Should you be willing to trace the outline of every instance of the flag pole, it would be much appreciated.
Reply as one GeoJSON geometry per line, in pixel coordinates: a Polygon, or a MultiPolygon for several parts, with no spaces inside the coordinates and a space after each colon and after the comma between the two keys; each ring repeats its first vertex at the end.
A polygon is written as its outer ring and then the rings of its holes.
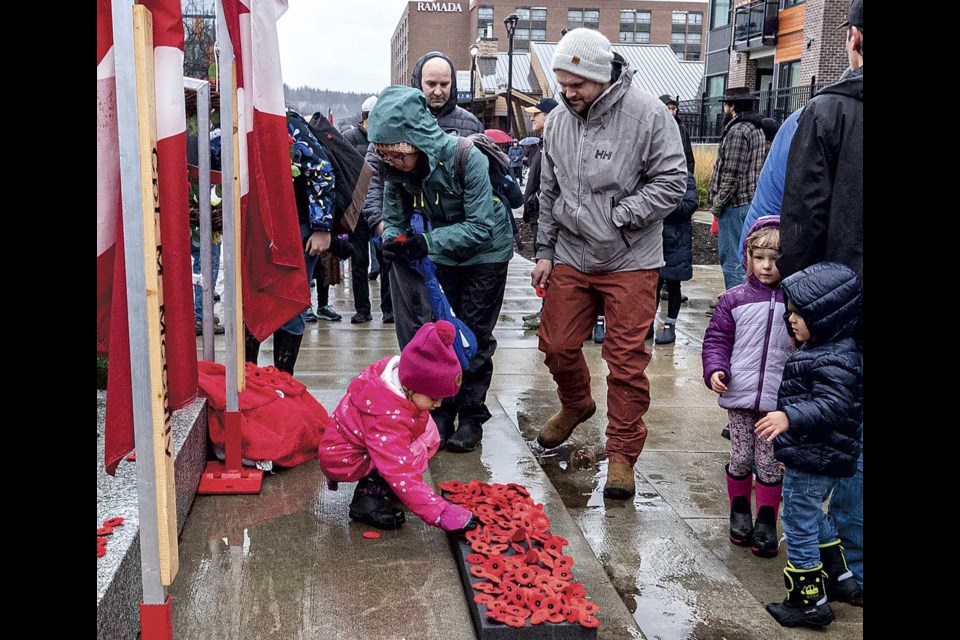
{"type": "Polygon", "coordinates": [[[164,338],[162,271],[156,153],[157,144],[152,17],[149,10],[128,0],[112,0],[112,20],[116,58],[117,114],[120,161],[124,248],[126,259],[125,279],[128,297],[127,311],[129,328],[133,416],[136,448],[138,453],[137,478],[142,585],[141,632],[145,640],[173,639],[171,601],[167,590],[178,570],[177,527],[170,406],[168,402],[164,338]]]}
{"type": "Polygon", "coordinates": [[[245,127],[240,126],[239,110],[233,48],[223,11],[222,2],[218,0],[217,30],[219,51],[218,66],[220,80],[221,160],[223,195],[223,260],[225,276],[224,294],[222,299],[225,325],[226,409],[224,413],[225,441],[225,463],[208,462],[202,475],[198,494],[253,494],[261,492],[263,470],[242,467],[241,434],[242,417],[239,408],[239,393],[245,385],[244,372],[244,347],[241,293],[242,287],[240,264],[241,249],[240,234],[240,179],[239,136],[246,135],[245,127]]]}

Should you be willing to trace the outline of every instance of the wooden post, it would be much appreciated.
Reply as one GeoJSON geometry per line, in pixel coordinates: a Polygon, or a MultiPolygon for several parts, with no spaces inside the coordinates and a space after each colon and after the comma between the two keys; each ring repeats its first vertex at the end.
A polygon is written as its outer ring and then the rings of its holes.
{"type": "MultiPolygon", "coordinates": [[[[165,324],[162,281],[163,265],[160,230],[160,209],[158,181],[154,64],[154,49],[152,35],[152,17],[148,9],[138,4],[133,7],[134,60],[138,122],[141,212],[125,211],[125,218],[142,215],[142,265],[145,274],[148,380],[152,427],[152,452],[160,578],[161,584],[168,587],[178,572],[178,551],[176,501],[171,413],[167,389],[167,364],[165,360],[165,324]]],[[[137,269],[136,259],[141,257],[131,253],[127,269],[137,269]]],[[[136,334],[131,326],[131,339],[136,334]]]]}

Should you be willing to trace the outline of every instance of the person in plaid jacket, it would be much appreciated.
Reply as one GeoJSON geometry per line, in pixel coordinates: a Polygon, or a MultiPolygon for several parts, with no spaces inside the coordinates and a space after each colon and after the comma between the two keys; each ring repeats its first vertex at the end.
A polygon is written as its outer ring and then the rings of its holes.
{"type": "Polygon", "coordinates": [[[752,109],[757,99],[747,87],[732,87],[724,98],[724,113],[733,118],[724,126],[710,184],[709,197],[713,212],[719,220],[718,249],[726,290],[745,282],[745,271],[738,255],[740,237],[748,210],[755,193],[758,180],[765,156],[765,138],[762,128],[762,117],[752,109]]]}

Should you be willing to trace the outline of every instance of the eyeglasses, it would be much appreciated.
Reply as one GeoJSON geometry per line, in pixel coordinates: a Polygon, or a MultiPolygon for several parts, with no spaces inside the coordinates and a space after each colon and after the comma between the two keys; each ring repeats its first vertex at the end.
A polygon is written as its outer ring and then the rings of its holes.
{"type": "Polygon", "coordinates": [[[417,154],[416,151],[410,153],[396,152],[382,152],[378,147],[376,150],[376,155],[382,160],[390,164],[394,164],[396,165],[403,164],[408,156],[417,154]]]}

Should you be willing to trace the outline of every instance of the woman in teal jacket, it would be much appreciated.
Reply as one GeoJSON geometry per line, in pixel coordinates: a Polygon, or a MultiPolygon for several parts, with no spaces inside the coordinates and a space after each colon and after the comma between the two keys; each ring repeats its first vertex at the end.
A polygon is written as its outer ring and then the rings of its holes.
{"type": "Polygon", "coordinates": [[[455,173],[456,137],[443,132],[428,109],[423,93],[410,87],[390,86],[382,92],[368,120],[368,139],[376,145],[383,169],[383,255],[394,264],[391,285],[398,340],[402,348],[432,315],[420,275],[410,268],[407,261],[429,256],[436,265],[437,277],[457,317],[464,321],[477,336],[478,350],[464,374],[460,392],[432,413],[441,436],[441,447],[457,452],[474,451],[482,436],[482,426],[491,416],[484,403],[493,371],[492,357],[497,345],[493,332],[503,300],[508,262],[512,256],[512,228],[503,206],[493,194],[488,175],[488,160],[478,148],[468,150],[462,180],[455,173]],[[412,221],[415,212],[424,215],[426,232],[415,233],[412,221]]]}

